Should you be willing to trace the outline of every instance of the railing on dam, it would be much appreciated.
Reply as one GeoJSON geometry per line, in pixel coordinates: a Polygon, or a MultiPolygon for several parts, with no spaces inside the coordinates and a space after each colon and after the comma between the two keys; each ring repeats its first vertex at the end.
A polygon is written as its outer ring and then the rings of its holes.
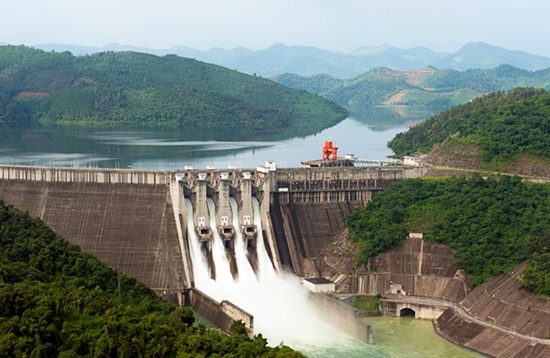
{"type": "Polygon", "coordinates": [[[393,182],[408,178],[418,177],[424,174],[420,168],[395,167],[340,167],[318,168],[291,168],[279,169],[271,175],[270,193],[277,198],[272,200],[280,203],[319,202],[360,202],[365,203],[371,200],[374,192],[383,190],[393,182]]]}
{"type": "Polygon", "coordinates": [[[150,185],[165,184],[170,184],[171,173],[166,171],[141,170],[121,169],[91,168],[40,167],[4,165],[0,167],[0,180],[20,180],[33,181],[56,182],[102,183],[148,184],[150,185]]]}

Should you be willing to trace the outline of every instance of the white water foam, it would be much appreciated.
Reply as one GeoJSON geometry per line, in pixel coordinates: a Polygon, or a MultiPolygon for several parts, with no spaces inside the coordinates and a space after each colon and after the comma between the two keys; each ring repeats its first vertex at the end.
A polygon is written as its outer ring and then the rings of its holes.
{"type": "MultiPolygon", "coordinates": [[[[302,286],[299,278],[293,275],[282,273],[276,273],[270,260],[263,241],[258,201],[253,198],[254,221],[258,231],[257,244],[257,252],[259,264],[259,269],[256,275],[241,279],[233,280],[232,276],[226,272],[221,276],[217,275],[216,280],[206,277],[201,273],[209,271],[204,255],[201,251],[191,250],[195,284],[197,288],[218,301],[227,300],[237,305],[254,316],[254,334],[261,334],[273,346],[283,343],[295,349],[307,352],[312,352],[331,349],[336,346],[357,345],[357,340],[334,328],[320,319],[308,299],[308,292],[302,286]]],[[[219,236],[215,223],[210,225],[214,233],[213,254],[214,265],[217,273],[220,266],[229,271],[224,249],[217,253],[214,247],[215,242],[219,236]]],[[[194,241],[198,241],[191,213],[188,222],[188,228],[190,248],[195,246],[194,241]]],[[[244,239],[242,245],[236,242],[236,250],[244,250],[244,239]]],[[[247,258],[246,262],[251,268],[244,269],[238,268],[240,273],[252,270],[247,258]]],[[[190,212],[192,208],[189,202],[186,206],[190,212]]],[[[209,208],[214,203],[208,203],[209,208]]],[[[235,209],[232,204],[232,209],[235,214],[235,209]]],[[[235,226],[239,222],[234,220],[235,226]]]]}
{"type": "Polygon", "coordinates": [[[235,229],[235,243],[234,248],[238,271],[238,283],[242,285],[253,285],[258,280],[251,265],[248,258],[248,254],[238,218],[238,206],[236,201],[234,198],[230,198],[230,204],[233,216],[233,225],[235,229]]]}

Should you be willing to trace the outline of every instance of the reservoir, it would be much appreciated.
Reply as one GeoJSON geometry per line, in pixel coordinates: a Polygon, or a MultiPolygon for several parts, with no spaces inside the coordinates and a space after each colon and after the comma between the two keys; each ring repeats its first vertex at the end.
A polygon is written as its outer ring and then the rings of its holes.
{"type": "Polygon", "coordinates": [[[254,133],[223,131],[187,130],[173,131],[160,131],[137,129],[60,128],[0,129],[0,163],[41,166],[91,167],[167,170],[181,169],[185,166],[196,168],[217,167],[254,168],[268,161],[276,161],[279,167],[299,167],[302,160],[320,159],[324,141],[333,141],[339,148],[339,155],[353,154],[362,159],[384,159],[393,152],[385,145],[394,136],[430,116],[434,111],[411,107],[369,107],[350,110],[351,116],[334,126],[311,133],[254,133]]]}

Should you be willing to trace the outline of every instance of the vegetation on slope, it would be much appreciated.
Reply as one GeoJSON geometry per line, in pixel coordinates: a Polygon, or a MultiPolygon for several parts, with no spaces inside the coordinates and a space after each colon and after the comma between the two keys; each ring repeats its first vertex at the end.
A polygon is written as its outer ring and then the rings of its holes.
{"type": "Polygon", "coordinates": [[[0,92],[0,126],[8,126],[12,127],[25,126],[31,123],[31,119],[30,112],[26,105],[0,92]]]}
{"type": "Polygon", "coordinates": [[[89,356],[114,357],[234,357],[238,356],[257,357],[297,357],[302,355],[286,347],[269,348],[265,340],[260,334],[249,340],[241,321],[233,325],[233,334],[229,336],[195,322],[192,312],[186,308],[176,307],[161,299],[140,282],[108,268],[93,257],[84,253],[58,236],[42,223],[0,201],[0,357],[66,357],[89,356]]]}
{"type": "Polygon", "coordinates": [[[295,126],[325,127],[336,123],[348,114],[344,109],[318,96],[302,91],[295,91],[263,78],[244,74],[221,67],[171,55],[162,57],[132,52],[115,53],[111,51],[77,58],[69,53],[49,53],[21,46],[1,46],[0,51],[0,93],[14,101],[26,104],[30,111],[25,120],[31,119],[40,123],[127,125],[166,127],[199,127],[204,128],[225,127],[272,131],[295,126]]]}
{"type": "Polygon", "coordinates": [[[360,246],[359,264],[363,264],[373,257],[401,244],[408,232],[423,232],[426,241],[445,244],[455,251],[455,265],[472,275],[476,285],[487,281],[499,273],[512,271],[519,262],[530,261],[523,279],[524,288],[539,294],[550,295],[550,268],[547,260],[550,256],[550,187],[544,185],[526,184],[517,177],[505,177],[484,179],[478,174],[469,179],[460,177],[437,180],[416,179],[397,182],[378,195],[363,209],[355,209],[347,219],[351,239],[360,246]]]}
{"type": "Polygon", "coordinates": [[[483,161],[496,163],[510,160],[518,156],[528,155],[540,158],[550,159],[550,92],[541,89],[525,88],[518,88],[507,93],[503,92],[494,92],[474,100],[467,104],[456,107],[441,113],[431,118],[403,133],[396,135],[387,145],[399,156],[420,152],[430,152],[435,144],[450,140],[468,142],[481,148],[483,161]]]}
{"type": "Polygon", "coordinates": [[[483,94],[494,91],[506,91],[516,87],[536,87],[550,89],[550,70],[528,71],[520,69],[507,65],[503,65],[489,70],[473,69],[464,71],[448,70],[440,70],[430,67],[414,71],[399,71],[381,67],[372,69],[360,76],[350,79],[335,79],[327,75],[304,77],[286,74],[275,77],[274,80],[289,87],[316,93],[341,105],[378,105],[382,104],[426,106],[433,108],[445,109],[468,101],[483,94]]]}

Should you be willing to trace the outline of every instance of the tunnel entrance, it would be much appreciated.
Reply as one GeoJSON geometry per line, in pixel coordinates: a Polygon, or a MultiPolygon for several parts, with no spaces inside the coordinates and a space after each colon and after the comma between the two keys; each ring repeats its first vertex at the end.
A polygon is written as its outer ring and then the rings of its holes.
{"type": "Polygon", "coordinates": [[[411,317],[415,318],[416,316],[416,314],[414,310],[409,308],[404,308],[400,310],[399,318],[400,317],[411,317]]]}

